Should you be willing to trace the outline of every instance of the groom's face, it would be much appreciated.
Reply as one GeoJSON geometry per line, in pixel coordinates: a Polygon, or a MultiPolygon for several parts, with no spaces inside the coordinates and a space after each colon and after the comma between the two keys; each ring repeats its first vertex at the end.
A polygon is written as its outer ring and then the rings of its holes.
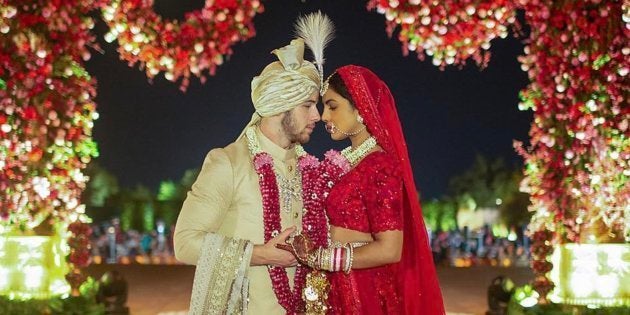
{"type": "Polygon", "coordinates": [[[288,139],[293,143],[298,143],[303,144],[308,142],[317,122],[320,120],[320,116],[316,106],[318,101],[318,93],[314,92],[308,100],[295,108],[285,113],[282,122],[282,127],[288,139]]]}

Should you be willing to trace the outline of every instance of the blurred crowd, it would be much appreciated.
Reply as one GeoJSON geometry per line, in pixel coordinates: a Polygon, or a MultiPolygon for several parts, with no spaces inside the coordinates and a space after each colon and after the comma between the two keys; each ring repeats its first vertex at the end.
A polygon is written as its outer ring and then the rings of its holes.
{"type": "MultiPolygon", "coordinates": [[[[529,265],[529,241],[522,231],[518,234],[514,230],[505,237],[494,236],[489,226],[477,231],[469,231],[465,228],[460,230],[429,232],[434,262],[440,266],[466,267],[483,265],[504,267],[529,265]]],[[[142,232],[131,229],[123,230],[117,219],[102,223],[93,225],[92,244],[92,263],[98,264],[107,263],[132,264],[179,264],[174,255],[173,241],[174,225],[168,227],[162,222],[157,222],[155,230],[142,232]]]]}
{"type": "Polygon", "coordinates": [[[115,219],[109,222],[93,225],[92,244],[92,263],[100,264],[103,263],[112,263],[129,264],[133,263],[144,264],[179,264],[174,256],[173,240],[174,226],[167,226],[162,222],[156,223],[156,229],[151,231],[141,232],[131,229],[123,231],[117,219],[115,219]]]}
{"type": "Polygon", "coordinates": [[[439,231],[430,233],[433,258],[436,265],[460,267],[466,267],[483,265],[507,267],[514,266],[528,266],[530,257],[529,239],[525,236],[524,229],[518,232],[513,229],[507,236],[495,236],[492,232],[490,228],[488,226],[476,231],[469,231],[465,228],[461,230],[445,231],[439,231]]]}

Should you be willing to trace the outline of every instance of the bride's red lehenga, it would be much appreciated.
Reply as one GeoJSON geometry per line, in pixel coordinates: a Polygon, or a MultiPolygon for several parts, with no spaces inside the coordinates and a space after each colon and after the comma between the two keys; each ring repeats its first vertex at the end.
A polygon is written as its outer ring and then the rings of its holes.
{"type": "Polygon", "coordinates": [[[428,242],[428,238],[422,215],[402,130],[393,98],[387,86],[376,75],[366,68],[350,65],[337,70],[346,86],[354,104],[365,121],[368,130],[384,150],[369,154],[349,172],[333,187],[325,203],[330,225],[372,234],[390,230],[402,230],[404,239],[402,255],[400,262],[373,268],[352,270],[348,275],[338,271],[330,274],[331,289],[329,294],[330,314],[421,314],[425,315],[444,314],[443,302],[428,242]]]}

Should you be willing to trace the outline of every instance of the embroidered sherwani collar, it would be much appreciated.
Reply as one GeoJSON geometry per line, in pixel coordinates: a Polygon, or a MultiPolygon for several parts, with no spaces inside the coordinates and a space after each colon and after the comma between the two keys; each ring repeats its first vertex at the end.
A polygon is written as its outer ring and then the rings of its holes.
{"type": "Polygon", "coordinates": [[[291,149],[285,149],[276,144],[261,132],[260,127],[256,127],[256,132],[259,142],[261,150],[268,153],[275,159],[282,161],[286,161],[293,160],[297,158],[296,150],[292,147],[291,149]]]}

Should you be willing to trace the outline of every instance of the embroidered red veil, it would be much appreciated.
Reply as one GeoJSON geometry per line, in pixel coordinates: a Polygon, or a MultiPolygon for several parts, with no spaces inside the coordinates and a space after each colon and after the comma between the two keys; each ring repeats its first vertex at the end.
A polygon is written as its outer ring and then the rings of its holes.
{"type": "Polygon", "coordinates": [[[368,69],[360,66],[348,65],[337,70],[348,90],[359,113],[363,117],[368,130],[376,139],[379,144],[384,150],[398,158],[403,176],[404,189],[403,194],[403,216],[404,224],[403,233],[404,237],[398,284],[402,286],[401,290],[405,314],[439,315],[445,314],[442,296],[433,261],[420,204],[417,199],[417,193],[404,136],[393,97],[387,85],[368,69]]]}

